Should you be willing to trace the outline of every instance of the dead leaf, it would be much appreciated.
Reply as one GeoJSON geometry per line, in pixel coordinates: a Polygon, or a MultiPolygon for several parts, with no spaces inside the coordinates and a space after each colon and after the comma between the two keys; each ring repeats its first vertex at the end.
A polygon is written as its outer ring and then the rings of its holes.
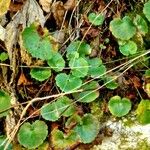
{"type": "Polygon", "coordinates": [[[3,28],[0,24],[0,40],[4,41],[5,37],[5,28],[3,28]]]}
{"type": "Polygon", "coordinates": [[[17,85],[19,86],[20,85],[30,85],[32,83],[28,81],[24,74],[25,73],[21,73],[20,77],[19,77],[17,85]]]}
{"type": "Polygon", "coordinates": [[[7,11],[8,11],[11,0],[0,0],[0,16],[4,15],[7,11]]]}
{"type": "Polygon", "coordinates": [[[35,0],[28,0],[20,11],[14,16],[13,16],[12,20],[6,27],[6,33],[5,44],[9,54],[10,59],[11,61],[11,56],[12,54],[10,52],[15,44],[16,44],[19,37],[19,34],[21,29],[19,28],[21,24],[23,29],[31,24],[36,21],[39,21],[42,27],[44,26],[45,20],[43,13],[43,12],[38,4],[35,0]]]}
{"type": "Polygon", "coordinates": [[[142,85],[139,78],[136,76],[134,76],[130,78],[134,85],[134,87],[138,88],[142,86],[142,85]]]}
{"type": "Polygon", "coordinates": [[[67,10],[73,10],[75,8],[76,4],[76,0],[66,0],[68,1],[64,4],[64,8],[67,10]]]}
{"type": "Polygon", "coordinates": [[[58,30],[54,32],[53,36],[56,40],[58,43],[63,44],[65,39],[65,32],[63,31],[58,30]]]}
{"type": "Polygon", "coordinates": [[[63,22],[65,11],[65,9],[63,3],[64,2],[58,1],[54,3],[53,2],[52,8],[52,12],[54,17],[56,21],[56,24],[59,26],[57,27],[61,27],[61,26],[63,22]]]}
{"type": "Polygon", "coordinates": [[[20,10],[22,10],[20,9],[24,6],[23,5],[26,0],[24,1],[25,0],[15,1],[14,0],[12,1],[11,2],[9,7],[9,11],[12,12],[16,12],[20,10]]]}
{"type": "Polygon", "coordinates": [[[52,0],[39,0],[40,5],[41,5],[43,10],[48,13],[50,12],[50,8],[52,3],[52,0]]]}

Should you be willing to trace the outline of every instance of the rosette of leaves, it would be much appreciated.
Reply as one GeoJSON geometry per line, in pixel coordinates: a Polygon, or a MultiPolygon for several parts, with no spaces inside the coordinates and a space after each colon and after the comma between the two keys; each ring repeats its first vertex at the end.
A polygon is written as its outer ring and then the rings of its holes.
{"type": "Polygon", "coordinates": [[[76,59],[71,59],[69,63],[69,67],[70,65],[72,75],[79,78],[81,77],[85,77],[87,75],[89,68],[88,62],[86,61],[87,60],[81,57],[80,57],[76,59]]]}
{"type": "Polygon", "coordinates": [[[140,33],[140,34],[145,35],[147,32],[148,34],[148,27],[147,23],[144,19],[144,18],[137,14],[135,18],[134,19],[133,23],[135,24],[137,28],[140,33]]]}
{"type": "Polygon", "coordinates": [[[9,94],[2,90],[0,90],[0,117],[6,116],[8,112],[9,107],[10,109],[11,103],[11,99],[9,95],[9,94]]]}
{"type": "MultiPolygon", "coordinates": [[[[7,142],[8,141],[6,136],[5,135],[1,135],[0,138],[0,150],[4,150],[5,147],[7,142]]],[[[6,150],[14,150],[12,148],[12,144],[9,144],[6,150]]]]}
{"type": "Polygon", "coordinates": [[[105,19],[105,16],[102,14],[97,14],[93,12],[94,13],[90,13],[88,16],[88,18],[89,22],[96,26],[98,26],[102,25],[105,19]]]}
{"type": "Polygon", "coordinates": [[[102,60],[99,58],[93,58],[91,59],[87,59],[89,64],[89,68],[88,75],[92,77],[93,78],[98,78],[102,77],[105,73],[106,71],[106,67],[102,64],[102,60]]]}
{"type": "Polygon", "coordinates": [[[136,113],[138,121],[142,124],[149,124],[150,122],[150,100],[141,100],[136,110],[136,113]]]}
{"type": "Polygon", "coordinates": [[[125,17],[121,19],[119,18],[117,18],[113,19],[110,23],[110,30],[114,36],[118,39],[123,40],[128,40],[134,36],[136,32],[136,28],[131,19],[129,16],[125,16],[125,17]]]}
{"type": "Polygon", "coordinates": [[[57,75],[55,79],[56,81],[56,85],[64,92],[69,92],[74,91],[81,87],[82,83],[82,80],[80,78],[76,77],[73,76],[69,74],[70,75],[68,75],[64,73],[61,73],[57,75]]]}
{"type": "Polygon", "coordinates": [[[42,116],[45,120],[54,121],[58,120],[61,116],[69,117],[70,116],[76,111],[75,107],[72,103],[74,102],[72,100],[65,96],[58,98],[55,102],[49,103],[47,104],[42,106],[41,110],[41,114],[42,116]]]}
{"type": "Polygon", "coordinates": [[[42,59],[43,60],[48,60],[52,58],[52,54],[53,48],[52,44],[51,44],[49,36],[45,35],[47,34],[45,33],[42,35],[39,34],[37,30],[38,26],[34,24],[31,24],[31,26],[24,29],[23,34],[22,32],[22,37],[24,46],[26,49],[33,57],[42,59]]]}
{"type": "Polygon", "coordinates": [[[47,79],[51,76],[51,69],[45,68],[32,68],[30,72],[31,77],[39,81],[43,81],[47,79]]]}
{"type": "Polygon", "coordinates": [[[143,12],[150,23],[150,0],[149,1],[145,3],[143,8],[143,12]]]}
{"type": "Polygon", "coordinates": [[[21,145],[29,149],[34,149],[36,148],[43,143],[47,136],[48,132],[48,128],[46,124],[45,123],[45,122],[37,120],[38,121],[36,121],[31,124],[28,122],[24,123],[20,128],[18,134],[18,140],[21,145]]]}
{"type": "Polygon", "coordinates": [[[118,84],[115,80],[115,76],[110,76],[108,75],[103,78],[105,86],[106,86],[106,88],[113,90],[117,88],[118,86],[118,84]]]}
{"type": "Polygon", "coordinates": [[[4,52],[0,53],[0,60],[1,62],[7,60],[8,58],[8,54],[4,52]]]}
{"type": "Polygon", "coordinates": [[[67,48],[66,50],[67,52],[66,57],[67,55],[68,60],[74,59],[79,57],[83,57],[87,55],[90,55],[91,54],[91,50],[92,50],[90,46],[90,45],[85,42],[82,42],[78,40],[77,41],[71,42],[67,48]]]}
{"type": "Polygon", "coordinates": [[[51,133],[51,137],[52,143],[53,146],[58,149],[68,149],[79,141],[79,138],[76,132],[72,130],[70,131],[68,132],[70,133],[65,134],[67,133],[64,133],[58,129],[54,129],[51,133]]]}
{"type": "Polygon", "coordinates": [[[79,93],[74,93],[73,95],[76,100],[80,102],[89,103],[93,101],[97,98],[99,97],[99,91],[97,89],[99,88],[99,84],[95,81],[93,81],[91,82],[86,84],[86,83],[80,88],[84,91],[79,93]]]}
{"type": "Polygon", "coordinates": [[[112,114],[117,117],[121,117],[126,115],[127,114],[128,114],[131,109],[131,101],[127,98],[122,98],[122,100],[120,96],[114,96],[110,98],[108,105],[108,107],[111,113],[112,114]]]}
{"type": "Polygon", "coordinates": [[[126,42],[123,42],[125,43],[121,45],[120,43],[119,48],[119,49],[122,54],[126,56],[127,56],[131,55],[136,54],[137,50],[137,46],[136,43],[130,40],[126,42]]]}
{"type": "Polygon", "coordinates": [[[100,129],[100,125],[98,120],[91,114],[84,114],[84,115],[80,121],[81,122],[78,122],[76,126],[75,126],[73,130],[77,133],[80,138],[80,141],[83,143],[90,143],[95,139],[98,134],[100,129]]]}
{"type": "Polygon", "coordinates": [[[47,62],[50,67],[57,72],[59,72],[63,70],[65,66],[65,62],[61,54],[57,52],[58,53],[54,53],[52,58],[49,60],[47,62]]]}

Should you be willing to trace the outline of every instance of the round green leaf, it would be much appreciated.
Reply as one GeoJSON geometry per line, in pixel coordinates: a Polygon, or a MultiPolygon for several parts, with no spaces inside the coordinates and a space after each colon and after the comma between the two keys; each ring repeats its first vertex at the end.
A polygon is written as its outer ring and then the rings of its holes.
{"type": "Polygon", "coordinates": [[[139,122],[142,124],[149,124],[150,122],[150,110],[147,110],[147,109],[143,111],[142,114],[141,114],[137,117],[139,122]]]}
{"type": "Polygon", "coordinates": [[[10,109],[11,103],[11,99],[9,95],[7,95],[9,94],[1,90],[0,91],[0,117],[6,116],[8,112],[7,108],[8,109],[9,107],[10,109]],[[6,112],[5,110],[6,110],[7,110],[6,112]]]}
{"type": "Polygon", "coordinates": [[[18,134],[18,140],[20,144],[29,149],[33,149],[36,148],[43,143],[43,142],[46,138],[48,133],[48,128],[46,124],[45,123],[45,122],[37,120],[38,121],[36,121],[32,124],[28,123],[30,122],[25,123],[21,126],[19,131],[18,134]]]}
{"type": "Polygon", "coordinates": [[[70,60],[69,65],[71,69],[71,72],[73,76],[81,78],[79,77],[85,77],[87,75],[89,67],[88,63],[84,58],[80,57],[81,58],[75,59],[70,60]]]}
{"type": "MultiPolygon", "coordinates": [[[[0,150],[4,150],[6,144],[8,140],[7,139],[5,135],[1,135],[0,138],[0,150]]],[[[14,150],[12,148],[12,144],[9,144],[8,148],[5,150],[14,150]]]]}
{"type": "Polygon", "coordinates": [[[97,98],[99,97],[99,92],[100,91],[96,90],[99,86],[99,84],[95,81],[93,81],[89,83],[84,85],[84,86],[81,87],[82,90],[83,88],[83,92],[78,93],[74,93],[73,95],[75,99],[81,102],[89,103],[93,101],[97,98]]]}
{"type": "Polygon", "coordinates": [[[39,58],[43,60],[48,60],[52,58],[52,46],[51,44],[48,36],[44,37],[40,37],[40,36],[37,31],[36,26],[32,24],[30,27],[25,28],[25,29],[22,34],[23,42],[26,49],[33,57],[39,58]]]}
{"type": "Polygon", "coordinates": [[[143,13],[144,13],[146,17],[149,21],[150,23],[150,1],[148,1],[148,2],[144,4],[143,13]]]}
{"type": "Polygon", "coordinates": [[[127,16],[126,15],[123,19],[117,18],[113,19],[110,23],[110,30],[115,37],[122,40],[128,40],[134,36],[136,32],[136,29],[133,23],[132,22],[131,18],[127,16]]]}
{"type": "Polygon", "coordinates": [[[136,17],[134,19],[134,23],[137,27],[139,31],[142,35],[145,35],[148,31],[148,27],[146,22],[140,15],[136,15],[136,17]]]}
{"type": "Polygon", "coordinates": [[[65,66],[65,62],[62,56],[60,55],[62,54],[57,53],[53,55],[53,57],[49,60],[47,62],[50,67],[57,72],[59,72],[63,70],[65,66]]]}
{"type": "Polygon", "coordinates": [[[108,107],[110,111],[113,115],[117,117],[121,117],[127,114],[128,114],[128,113],[131,109],[131,103],[129,99],[125,98],[121,99],[121,97],[119,96],[113,96],[110,100],[108,104],[108,107]]]}
{"type": "Polygon", "coordinates": [[[131,55],[136,54],[137,50],[137,46],[135,42],[131,41],[126,42],[124,45],[120,45],[119,47],[120,51],[123,55],[127,56],[131,55]]]}
{"type": "Polygon", "coordinates": [[[46,68],[32,68],[30,72],[31,77],[39,81],[43,81],[47,79],[51,76],[51,70],[46,68]]]}
{"type": "Polygon", "coordinates": [[[89,103],[93,101],[97,98],[99,97],[99,92],[97,91],[85,91],[83,92],[82,92],[78,94],[74,94],[75,99],[76,99],[80,102],[89,103]]]}
{"type": "Polygon", "coordinates": [[[45,120],[54,121],[58,120],[61,116],[64,116],[68,117],[74,113],[75,112],[75,108],[73,104],[72,106],[72,103],[73,101],[67,97],[65,96],[58,98],[55,102],[49,103],[45,105],[42,106],[41,110],[41,114],[42,116],[45,120]]]}
{"type": "Polygon", "coordinates": [[[8,54],[4,52],[3,52],[1,53],[0,54],[0,61],[4,61],[8,59],[8,54]]]}
{"type": "Polygon", "coordinates": [[[118,83],[114,80],[112,79],[115,77],[111,76],[107,76],[104,78],[104,82],[106,85],[105,86],[109,89],[113,90],[117,88],[118,87],[118,83]]]}
{"type": "Polygon", "coordinates": [[[80,123],[78,124],[77,125],[74,129],[80,137],[81,142],[85,143],[89,143],[93,141],[96,137],[99,132],[100,127],[99,125],[99,121],[91,114],[85,114],[82,119],[80,123]]]}
{"type": "Polygon", "coordinates": [[[146,109],[150,110],[150,101],[148,100],[141,100],[136,110],[136,114],[139,116],[140,115],[145,111],[143,110],[148,110],[146,109]]]}
{"type": "Polygon", "coordinates": [[[89,90],[93,90],[98,88],[99,86],[98,82],[96,81],[93,81],[86,83],[80,88],[84,90],[83,91],[89,90]]]}
{"type": "Polygon", "coordinates": [[[91,74],[89,75],[93,78],[99,78],[103,77],[103,76],[106,72],[106,67],[103,65],[102,65],[98,67],[94,67],[90,68],[88,74],[91,74]]]}
{"type": "Polygon", "coordinates": [[[90,13],[88,17],[90,23],[91,23],[96,26],[102,25],[104,21],[105,18],[103,14],[90,13]]]}
{"type": "Polygon", "coordinates": [[[88,75],[89,75],[93,78],[98,78],[102,77],[103,73],[104,75],[106,71],[106,67],[102,64],[102,60],[99,58],[91,58],[93,59],[88,59],[89,67],[88,75]]]}
{"type": "Polygon", "coordinates": [[[81,87],[82,83],[82,80],[78,78],[71,75],[68,75],[64,73],[61,73],[57,75],[55,79],[56,81],[56,85],[64,92],[70,92],[76,90],[81,87]]]}
{"type": "Polygon", "coordinates": [[[51,133],[52,140],[52,144],[55,148],[62,149],[62,148],[65,149],[69,148],[73,145],[78,142],[78,137],[76,132],[71,130],[68,134],[65,134],[61,131],[57,129],[54,129],[51,133]]]}
{"type": "Polygon", "coordinates": [[[78,41],[78,40],[73,42],[72,41],[68,47],[67,46],[66,52],[67,50],[67,55],[66,55],[69,60],[74,59],[76,58],[74,57],[78,58],[78,53],[80,57],[81,56],[89,55],[90,54],[92,49],[91,49],[90,45],[84,42],[78,41]]]}

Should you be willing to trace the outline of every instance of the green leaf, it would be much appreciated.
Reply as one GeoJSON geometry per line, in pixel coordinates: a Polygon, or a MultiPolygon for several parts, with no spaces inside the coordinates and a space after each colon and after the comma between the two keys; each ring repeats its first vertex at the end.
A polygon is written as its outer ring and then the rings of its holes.
{"type": "Polygon", "coordinates": [[[110,23],[110,30],[115,37],[122,40],[128,40],[134,36],[136,32],[136,29],[130,17],[129,16],[125,16],[123,19],[117,18],[113,19],[110,23]]]}
{"type": "Polygon", "coordinates": [[[120,51],[123,55],[127,56],[131,55],[136,54],[137,50],[137,46],[135,42],[131,41],[126,42],[124,45],[120,45],[119,47],[120,51]]]}
{"type": "Polygon", "coordinates": [[[141,100],[136,110],[136,114],[139,116],[140,115],[146,110],[150,110],[150,101],[148,100],[141,100]]]}
{"type": "Polygon", "coordinates": [[[80,137],[81,142],[85,143],[89,143],[93,141],[96,137],[99,132],[100,127],[99,122],[92,114],[85,114],[82,119],[81,121],[74,129],[80,137]]]}
{"type": "Polygon", "coordinates": [[[102,64],[102,60],[98,58],[94,58],[92,59],[88,59],[89,67],[88,75],[89,75],[93,78],[98,78],[102,77],[103,73],[104,75],[106,71],[106,67],[102,64]]]}
{"type": "Polygon", "coordinates": [[[74,113],[75,112],[75,108],[73,104],[72,103],[73,101],[67,97],[65,96],[58,98],[55,102],[49,103],[45,105],[42,106],[41,110],[41,114],[42,116],[45,120],[54,121],[58,120],[61,116],[65,116],[68,117],[74,113]]]}
{"type": "Polygon", "coordinates": [[[142,114],[137,117],[139,122],[140,123],[146,125],[144,124],[149,124],[150,122],[150,110],[146,110],[148,109],[144,110],[142,114]]]}
{"type": "Polygon", "coordinates": [[[113,81],[114,77],[112,76],[107,76],[104,78],[104,82],[106,85],[105,86],[109,89],[113,90],[117,88],[118,87],[118,83],[114,80],[113,81]]]}
{"type": "Polygon", "coordinates": [[[71,125],[71,129],[73,124],[74,125],[81,122],[81,117],[77,114],[76,113],[74,114],[73,115],[69,117],[65,123],[65,128],[67,128],[68,129],[71,125]]]}
{"type": "Polygon", "coordinates": [[[0,55],[0,61],[4,61],[8,59],[8,54],[4,52],[3,51],[0,55]]]}
{"type": "Polygon", "coordinates": [[[99,86],[99,84],[95,81],[91,81],[93,82],[88,83],[81,87],[82,90],[83,88],[83,92],[78,93],[74,93],[73,95],[76,100],[80,102],[82,102],[89,103],[93,101],[97,98],[99,97],[99,92],[100,91],[96,90],[99,86]]]}
{"type": "MultiPolygon", "coordinates": [[[[4,150],[7,140],[8,141],[5,135],[1,135],[0,138],[0,150],[4,150]]],[[[9,144],[8,148],[5,150],[14,150],[12,148],[12,144],[9,144]]]]}
{"type": "Polygon", "coordinates": [[[119,117],[125,116],[127,113],[128,115],[128,113],[131,109],[131,104],[130,100],[126,98],[122,98],[122,100],[120,96],[115,96],[111,97],[111,98],[108,104],[108,107],[110,111],[114,116],[119,117]]]}
{"type": "Polygon", "coordinates": [[[136,15],[136,17],[134,19],[134,23],[137,27],[139,31],[142,35],[146,35],[144,34],[148,33],[148,27],[146,22],[140,15],[136,15]]]}
{"type": "Polygon", "coordinates": [[[87,75],[89,67],[88,63],[84,58],[80,57],[81,58],[75,59],[70,60],[69,65],[71,69],[71,72],[73,76],[81,78],[79,77],[85,77],[87,75]]]}
{"type": "Polygon", "coordinates": [[[74,91],[81,87],[82,83],[82,80],[78,78],[71,75],[68,75],[64,73],[61,73],[57,75],[55,79],[56,81],[56,85],[64,92],[69,92],[74,91]]]}
{"type": "Polygon", "coordinates": [[[150,77],[150,69],[147,69],[145,72],[145,77],[148,78],[150,77]]]}
{"type": "Polygon", "coordinates": [[[89,22],[96,26],[98,26],[102,25],[105,19],[105,16],[102,14],[90,13],[88,16],[89,22]]]}
{"type": "Polygon", "coordinates": [[[36,148],[43,143],[43,142],[46,138],[48,134],[48,128],[46,124],[45,123],[45,122],[37,120],[38,121],[36,121],[32,124],[31,124],[28,122],[24,123],[20,128],[18,134],[18,140],[20,144],[29,149],[33,149],[36,148]]]}
{"type": "Polygon", "coordinates": [[[30,72],[31,77],[39,81],[43,81],[47,79],[51,76],[51,70],[46,68],[32,68],[30,72]]]}
{"type": "Polygon", "coordinates": [[[90,55],[92,49],[91,49],[90,45],[84,42],[78,41],[78,40],[73,42],[72,41],[68,47],[67,46],[66,52],[67,50],[67,55],[66,55],[69,60],[74,59],[76,58],[74,57],[78,58],[78,55],[84,57],[86,55],[90,55]]]}
{"type": "Polygon", "coordinates": [[[148,2],[144,4],[143,12],[150,23],[150,1],[148,1],[148,2]]]}
{"type": "Polygon", "coordinates": [[[95,100],[95,99],[99,97],[99,92],[97,91],[93,91],[95,90],[91,91],[93,90],[89,91],[85,91],[78,94],[74,94],[75,99],[79,101],[80,102],[89,103],[95,100]]]}
{"type": "Polygon", "coordinates": [[[72,146],[78,142],[78,140],[79,140],[77,135],[76,132],[71,130],[68,134],[65,134],[61,131],[57,129],[54,129],[51,133],[52,141],[52,145],[56,148],[60,149],[64,148],[62,149],[67,149],[68,147],[68,149],[72,146]]]}
{"type": "Polygon", "coordinates": [[[47,61],[48,65],[54,70],[57,72],[59,72],[63,70],[65,66],[65,62],[62,56],[60,55],[62,54],[56,53],[55,53],[51,59],[47,61]]]}
{"type": "Polygon", "coordinates": [[[37,31],[37,27],[33,24],[29,27],[25,28],[25,29],[22,34],[23,42],[26,49],[33,57],[39,58],[43,60],[48,60],[52,58],[52,46],[50,42],[50,40],[48,36],[41,37],[38,33],[37,31]]]}
{"type": "Polygon", "coordinates": [[[0,117],[6,116],[8,112],[8,110],[7,109],[9,109],[11,105],[11,99],[8,93],[5,92],[1,90],[0,90],[0,117]],[[6,109],[7,111],[5,111],[6,109]],[[3,112],[4,111],[4,112],[3,112]]]}

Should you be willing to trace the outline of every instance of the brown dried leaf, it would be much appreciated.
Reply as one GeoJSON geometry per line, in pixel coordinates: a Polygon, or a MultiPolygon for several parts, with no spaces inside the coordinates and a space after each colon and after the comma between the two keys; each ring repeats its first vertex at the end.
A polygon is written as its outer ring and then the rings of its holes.
{"type": "Polygon", "coordinates": [[[42,9],[46,12],[49,13],[50,12],[50,8],[52,3],[52,0],[39,0],[40,5],[42,5],[42,9]]]}
{"type": "Polygon", "coordinates": [[[5,44],[8,51],[8,53],[11,60],[11,55],[12,55],[10,51],[11,51],[14,45],[16,45],[19,35],[20,30],[20,26],[21,24],[23,29],[31,24],[36,21],[39,21],[42,27],[44,26],[45,20],[43,13],[43,12],[38,4],[35,0],[27,0],[23,8],[14,16],[13,16],[12,20],[6,27],[6,31],[5,44]]]}
{"type": "Polygon", "coordinates": [[[63,3],[64,2],[58,1],[56,2],[52,5],[52,12],[54,17],[56,21],[56,24],[59,26],[57,27],[61,27],[61,26],[63,22],[65,11],[65,9],[63,3]]]}
{"type": "Polygon", "coordinates": [[[20,85],[30,85],[32,83],[28,81],[24,74],[25,73],[21,73],[20,77],[19,77],[17,85],[19,86],[20,85]]]}
{"type": "Polygon", "coordinates": [[[76,4],[76,0],[66,0],[68,1],[64,4],[64,8],[67,10],[73,10],[75,8],[76,4]]]}
{"type": "Polygon", "coordinates": [[[134,76],[130,78],[134,85],[134,87],[138,88],[142,86],[142,85],[139,78],[136,76],[134,76]]]}
{"type": "MultiPolygon", "coordinates": [[[[9,7],[9,11],[12,12],[16,12],[20,10],[21,10],[21,9],[23,6],[24,0],[18,1],[17,2],[13,0],[13,2],[12,0],[9,7]]],[[[25,1],[26,1],[27,0],[25,0],[25,1]]]]}
{"type": "Polygon", "coordinates": [[[3,28],[0,24],[0,40],[4,41],[5,37],[5,28],[3,28]]]}

